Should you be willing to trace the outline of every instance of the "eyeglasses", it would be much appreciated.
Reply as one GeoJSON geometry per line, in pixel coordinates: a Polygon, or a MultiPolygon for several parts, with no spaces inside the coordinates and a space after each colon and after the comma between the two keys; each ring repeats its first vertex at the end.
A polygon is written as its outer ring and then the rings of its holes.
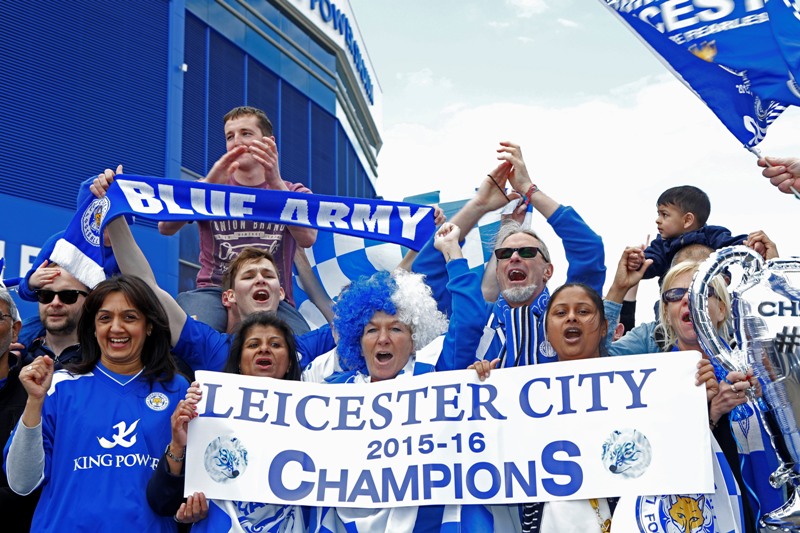
{"type": "Polygon", "coordinates": [[[40,289],[35,291],[38,302],[44,304],[48,304],[52,302],[57,295],[63,304],[69,305],[74,304],[78,299],[78,295],[88,296],[87,292],[80,290],[66,290],[56,291],[40,289]]]}
{"type": "MultiPolygon", "coordinates": [[[[662,300],[666,303],[673,303],[681,301],[686,293],[688,292],[689,288],[674,288],[666,291],[662,294],[662,300]]],[[[712,286],[708,285],[708,296],[711,297],[717,296],[712,286]]]]}
{"type": "Polygon", "coordinates": [[[536,257],[537,254],[541,254],[544,260],[548,261],[541,249],[537,247],[527,246],[526,247],[512,248],[498,248],[493,251],[498,260],[510,259],[514,252],[517,252],[521,258],[530,259],[536,257]]]}

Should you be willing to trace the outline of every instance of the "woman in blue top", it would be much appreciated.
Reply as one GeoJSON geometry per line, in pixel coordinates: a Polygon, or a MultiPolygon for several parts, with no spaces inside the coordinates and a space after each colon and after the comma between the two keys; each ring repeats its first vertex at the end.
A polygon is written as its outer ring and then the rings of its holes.
{"type": "MultiPolygon", "coordinates": [[[[315,510],[300,506],[219,500],[207,501],[203,493],[192,494],[184,502],[184,460],[189,422],[197,416],[196,406],[201,397],[199,384],[193,383],[183,401],[179,402],[172,417],[172,439],[163,458],[147,486],[147,499],[152,509],[161,516],[174,516],[176,522],[193,523],[192,530],[197,532],[266,531],[277,533],[301,533],[307,530],[309,515],[315,510]]],[[[300,381],[300,371],[294,335],[290,327],[273,312],[258,312],[247,316],[237,327],[226,364],[223,371],[229,373],[295,381],[300,381]]]]}
{"type": "Polygon", "coordinates": [[[32,531],[93,530],[175,532],[175,522],[158,516],[147,507],[144,488],[166,445],[172,407],[178,403],[188,383],[178,374],[169,352],[170,334],[166,314],[150,288],[138,278],[120,275],[100,283],[86,299],[78,328],[84,358],[79,364],[53,373],[53,360],[46,356],[39,357],[21,371],[20,379],[29,396],[21,419],[6,448],[5,466],[11,488],[19,494],[27,494],[42,485],[42,494],[33,518],[32,531]]]}

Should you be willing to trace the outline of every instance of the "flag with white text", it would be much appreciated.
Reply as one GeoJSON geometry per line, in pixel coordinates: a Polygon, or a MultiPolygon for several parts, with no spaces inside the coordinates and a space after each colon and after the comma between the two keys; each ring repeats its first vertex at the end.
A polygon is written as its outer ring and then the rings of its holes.
{"type": "MultiPolygon", "coordinates": [[[[788,105],[800,105],[800,95],[781,49],[786,46],[782,37],[773,31],[770,13],[762,0],[743,1],[725,0],[714,3],[683,2],[677,3],[671,0],[656,0],[649,2],[629,0],[600,0],[689,88],[712,110],[732,134],[748,148],[754,147],[765,138],[768,127],[788,105]]],[[[773,0],[770,4],[780,3],[785,0],[773,0]]]]}

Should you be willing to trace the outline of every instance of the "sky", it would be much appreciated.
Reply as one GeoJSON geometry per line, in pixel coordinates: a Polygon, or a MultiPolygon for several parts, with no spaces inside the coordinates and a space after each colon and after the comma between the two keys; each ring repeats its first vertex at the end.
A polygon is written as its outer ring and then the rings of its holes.
{"type": "MultiPolygon", "coordinates": [[[[712,207],[709,224],[725,226],[735,235],[762,229],[777,243],[781,256],[800,255],[800,243],[793,232],[800,213],[800,200],[778,192],[760,173],[755,156],[743,148],[699,98],[678,81],[599,0],[349,0],[383,94],[382,133],[384,144],[378,156],[377,193],[395,201],[413,194],[439,190],[443,201],[467,199],[496,163],[496,148],[504,139],[519,144],[533,182],[554,199],[575,209],[604,240],[608,290],[623,248],[656,238],[656,198],[667,188],[691,183],[708,193],[712,207]]],[[[760,148],[767,155],[800,155],[800,108],[790,108],[771,126],[760,148]]],[[[541,216],[535,214],[532,225],[551,249],[555,269],[552,286],[564,283],[567,265],[558,239],[541,216]]],[[[648,279],[640,285],[637,321],[653,320],[652,304],[658,297],[657,281],[648,279]]]]}

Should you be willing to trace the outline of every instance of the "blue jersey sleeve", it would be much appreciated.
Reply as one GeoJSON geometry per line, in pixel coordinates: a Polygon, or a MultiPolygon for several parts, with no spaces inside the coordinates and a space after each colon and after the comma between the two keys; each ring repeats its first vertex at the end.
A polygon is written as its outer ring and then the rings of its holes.
{"type": "Polygon", "coordinates": [[[298,353],[300,357],[300,368],[304,369],[317,357],[334,349],[336,345],[329,325],[325,325],[320,328],[311,331],[302,335],[296,335],[295,338],[298,353]]]}
{"type": "Polygon", "coordinates": [[[422,247],[412,265],[412,270],[417,273],[424,275],[426,284],[431,288],[433,297],[436,300],[439,310],[449,316],[452,308],[452,296],[447,289],[447,285],[449,279],[445,261],[442,255],[433,245],[433,237],[422,247]]]}
{"type": "Polygon", "coordinates": [[[453,309],[448,330],[444,340],[442,352],[436,364],[436,371],[464,369],[476,361],[476,349],[483,333],[485,310],[485,303],[482,296],[480,285],[481,281],[477,273],[471,272],[466,259],[455,259],[447,263],[446,267],[449,278],[447,289],[452,296],[453,309]]]}
{"type": "Polygon", "coordinates": [[[567,282],[579,282],[590,286],[602,294],[606,270],[604,256],[604,249],[601,237],[591,229],[574,209],[568,206],[560,206],[547,220],[562,241],[568,263],[567,282]]]}
{"type": "Polygon", "coordinates": [[[203,370],[220,371],[224,368],[230,347],[230,335],[221,333],[204,323],[187,316],[187,318],[177,344],[172,348],[172,353],[187,363],[193,371],[203,370]]]}

